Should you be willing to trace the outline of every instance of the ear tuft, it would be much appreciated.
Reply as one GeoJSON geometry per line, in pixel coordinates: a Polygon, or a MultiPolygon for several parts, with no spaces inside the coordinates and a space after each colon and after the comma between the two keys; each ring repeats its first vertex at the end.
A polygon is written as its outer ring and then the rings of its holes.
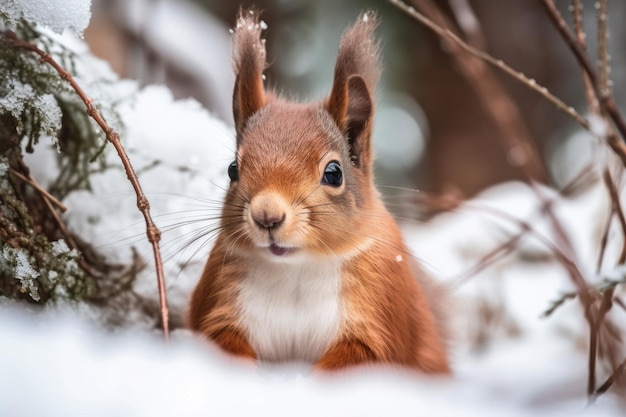
{"type": "Polygon", "coordinates": [[[233,60],[236,78],[233,96],[233,112],[237,134],[242,131],[248,118],[265,105],[266,99],[263,84],[263,71],[266,65],[266,56],[265,41],[261,39],[261,33],[266,27],[265,22],[259,22],[259,12],[253,9],[240,9],[233,37],[233,60]]]}

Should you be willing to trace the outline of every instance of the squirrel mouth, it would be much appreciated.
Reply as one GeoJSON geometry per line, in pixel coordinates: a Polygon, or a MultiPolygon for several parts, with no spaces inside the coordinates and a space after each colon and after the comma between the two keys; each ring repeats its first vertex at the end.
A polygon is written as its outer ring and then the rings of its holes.
{"type": "Polygon", "coordinates": [[[274,255],[277,256],[282,256],[287,255],[293,252],[295,250],[292,248],[287,248],[276,245],[277,244],[272,243],[269,247],[270,252],[274,255]]]}

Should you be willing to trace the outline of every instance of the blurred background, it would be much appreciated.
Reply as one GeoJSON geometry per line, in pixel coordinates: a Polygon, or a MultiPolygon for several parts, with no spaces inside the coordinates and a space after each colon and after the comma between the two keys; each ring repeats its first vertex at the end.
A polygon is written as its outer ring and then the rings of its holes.
{"type": "MultiPolygon", "coordinates": [[[[142,84],[166,83],[178,98],[194,97],[213,113],[232,125],[230,102],[233,80],[230,57],[230,29],[240,6],[255,5],[263,11],[268,51],[267,86],[289,97],[301,100],[320,99],[328,93],[331,85],[335,55],[341,33],[362,9],[373,8],[379,12],[382,22],[378,32],[382,42],[384,71],[377,93],[378,101],[375,137],[378,183],[438,192],[453,190],[469,197],[489,186],[504,181],[524,178],[502,131],[485,109],[471,83],[448,52],[449,47],[431,32],[384,0],[258,0],[254,1],[184,0],[93,0],[93,18],[84,36],[95,54],[107,60],[120,76],[141,80],[142,84]]],[[[458,8],[470,4],[484,35],[479,44],[491,54],[532,78],[584,114],[586,109],[580,68],[547,17],[540,1],[439,0],[434,2],[457,28],[458,8]]],[[[502,73],[494,71],[495,77],[518,108],[525,129],[545,165],[545,172],[538,174],[540,180],[559,187],[571,179],[592,156],[590,135],[579,131],[576,124],[537,93],[502,73]]],[[[610,2],[610,51],[617,104],[626,100],[626,74],[626,55],[620,47],[626,39],[626,28],[618,17],[626,16],[626,2],[610,2]]],[[[594,51],[596,20],[593,0],[583,1],[589,48],[594,51]]],[[[559,2],[563,14],[569,18],[568,2],[559,2]]]]}

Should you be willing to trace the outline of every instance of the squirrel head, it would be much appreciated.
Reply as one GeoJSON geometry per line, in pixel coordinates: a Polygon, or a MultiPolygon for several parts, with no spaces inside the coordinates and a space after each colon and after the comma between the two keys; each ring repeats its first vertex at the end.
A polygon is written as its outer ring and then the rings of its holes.
{"type": "Polygon", "coordinates": [[[378,22],[373,12],[364,12],[341,38],[330,95],[322,102],[303,104],[286,101],[266,91],[263,84],[263,71],[266,65],[265,43],[261,38],[262,27],[254,10],[241,10],[235,27],[233,57],[236,77],[233,95],[233,110],[237,142],[236,160],[229,167],[231,182],[225,202],[222,227],[236,246],[248,252],[275,259],[297,259],[301,256],[335,256],[344,258],[366,243],[366,237],[358,234],[363,222],[372,222],[364,214],[379,197],[373,185],[371,139],[374,104],[372,94],[380,72],[378,44],[373,35],[378,22]]]}

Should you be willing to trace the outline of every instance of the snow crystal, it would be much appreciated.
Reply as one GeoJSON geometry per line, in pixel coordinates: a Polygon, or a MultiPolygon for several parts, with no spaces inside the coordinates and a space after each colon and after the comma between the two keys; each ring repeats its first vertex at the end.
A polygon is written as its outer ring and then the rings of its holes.
{"type": "Polygon", "coordinates": [[[68,253],[70,250],[68,246],[64,240],[62,239],[57,240],[59,241],[52,242],[52,253],[56,256],[57,256],[68,253]]]}
{"type": "Polygon", "coordinates": [[[35,98],[35,93],[31,86],[27,84],[23,84],[13,78],[9,78],[5,90],[6,94],[0,101],[0,110],[11,113],[16,119],[20,118],[26,103],[32,102],[35,98]]]}
{"type": "Polygon", "coordinates": [[[5,246],[0,257],[0,269],[11,270],[15,278],[20,281],[22,290],[27,291],[31,298],[37,302],[40,298],[35,281],[39,274],[32,266],[29,261],[27,254],[22,250],[5,246]]]}
{"type": "MultiPolygon", "coordinates": [[[[37,114],[40,124],[40,132],[32,132],[36,135],[46,135],[51,137],[58,150],[58,144],[56,140],[56,134],[61,127],[62,117],[62,113],[56,100],[52,94],[38,94],[29,84],[24,84],[13,78],[9,78],[5,91],[6,95],[0,101],[0,111],[11,113],[16,119],[21,120],[25,109],[31,107],[37,109],[37,114]]],[[[18,130],[22,130],[24,126],[18,126],[18,130]]]]}
{"type": "Polygon", "coordinates": [[[262,20],[260,22],[260,26],[262,30],[267,30],[268,26],[266,22],[262,20]]]}
{"type": "Polygon", "coordinates": [[[2,177],[5,175],[9,168],[8,159],[5,157],[0,157],[0,177],[2,177]]]}
{"type": "Polygon", "coordinates": [[[62,122],[62,112],[55,98],[52,94],[44,94],[35,98],[33,106],[38,109],[39,114],[41,117],[41,133],[44,133],[50,137],[59,154],[61,152],[56,133],[60,130],[62,122]]]}
{"type": "Polygon", "coordinates": [[[15,25],[22,18],[28,21],[36,23],[42,26],[47,27],[57,33],[61,33],[68,28],[81,35],[89,23],[91,16],[91,0],[8,0],[8,4],[3,5],[3,12],[7,15],[9,26],[15,25]]]}

